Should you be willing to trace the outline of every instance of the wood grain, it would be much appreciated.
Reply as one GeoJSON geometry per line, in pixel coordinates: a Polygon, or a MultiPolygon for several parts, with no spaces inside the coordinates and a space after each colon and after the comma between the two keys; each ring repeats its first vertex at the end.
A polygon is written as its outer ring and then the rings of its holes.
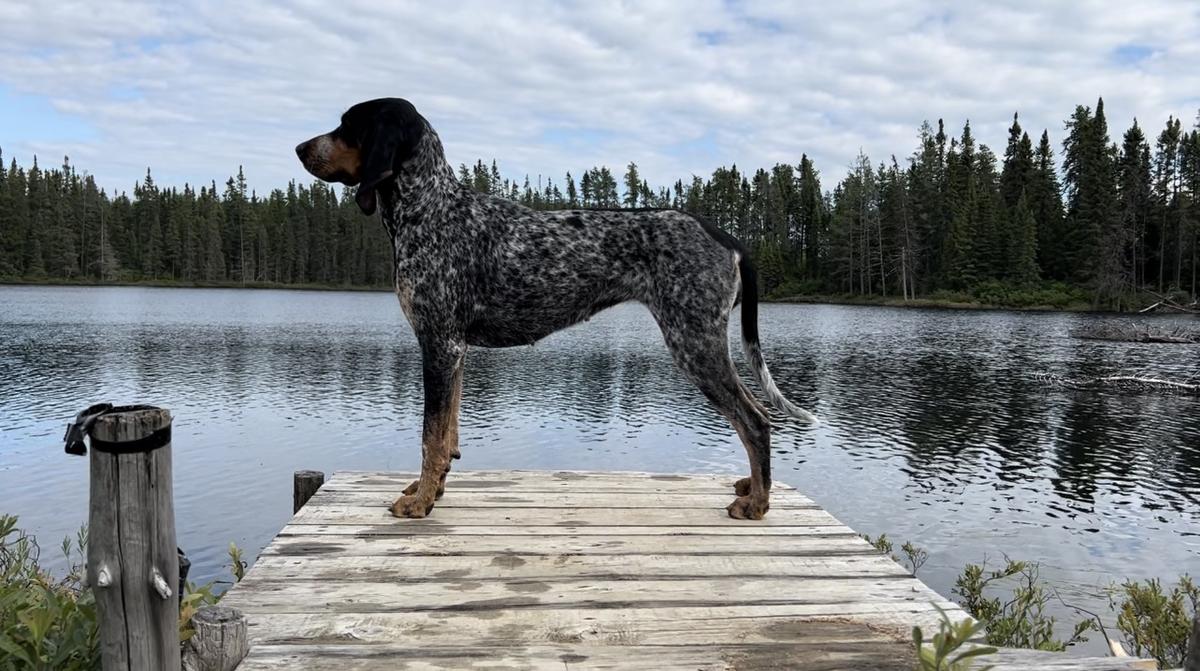
{"type": "MultiPolygon", "coordinates": [[[[913,668],[912,625],[936,632],[939,605],[957,620],[967,615],[793,488],[776,483],[770,512],[762,522],[731,521],[725,512],[736,476],[684,474],[484,471],[451,473],[445,496],[426,520],[396,519],[386,507],[415,474],[366,472],[336,473],[279,534],[224,602],[246,612],[252,648],[240,671],[299,668],[336,671],[387,669],[717,669],[904,670],[913,668]]],[[[996,657],[997,670],[1097,669],[1101,671],[1136,668],[1118,660],[1084,660],[1057,654],[1004,651],[996,657]]]]}

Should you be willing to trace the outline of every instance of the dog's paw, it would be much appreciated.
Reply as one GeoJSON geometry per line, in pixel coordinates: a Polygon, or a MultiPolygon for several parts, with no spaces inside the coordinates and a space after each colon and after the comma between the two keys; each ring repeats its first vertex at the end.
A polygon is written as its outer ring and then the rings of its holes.
{"type": "Polygon", "coordinates": [[[769,509],[769,502],[766,498],[756,499],[747,495],[739,496],[739,497],[727,507],[727,512],[731,518],[753,520],[761,520],[769,509]]]}
{"type": "Polygon", "coordinates": [[[423,518],[433,509],[434,505],[433,501],[426,501],[416,496],[410,495],[406,495],[397,499],[390,508],[391,512],[395,517],[416,519],[423,518]]]}
{"type": "Polygon", "coordinates": [[[743,497],[749,495],[751,488],[751,477],[745,477],[735,482],[734,485],[735,492],[739,497],[743,497]]]}
{"type": "MultiPolygon", "coordinates": [[[[415,495],[419,488],[420,480],[415,480],[403,490],[403,494],[408,495],[415,495]]],[[[445,477],[443,476],[442,481],[437,490],[435,496],[435,500],[440,500],[443,496],[445,492],[445,477]]]]}

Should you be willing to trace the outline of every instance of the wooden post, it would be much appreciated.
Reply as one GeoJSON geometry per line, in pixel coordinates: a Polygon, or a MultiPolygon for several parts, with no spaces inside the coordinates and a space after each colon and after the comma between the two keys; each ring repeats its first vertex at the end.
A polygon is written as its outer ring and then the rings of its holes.
{"type": "Polygon", "coordinates": [[[1186,656],[1183,663],[1183,671],[1200,671],[1200,608],[1197,608],[1194,617],[1191,634],[1189,639],[1186,656]]]}
{"type": "Polygon", "coordinates": [[[294,472],[293,493],[293,513],[298,512],[324,483],[325,477],[324,472],[312,470],[300,470],[294,472]]]}
{"type": "Polygon", "coordinates": [[[199,609],[192,618],[193,636],[185,642],[182,659],[183,671],[233,671],[248,653],[249,647],[246,618],[242,612],[234,608],[217,605],[210,605],[199,609]]]}
{"type": "Polygon", "coordinates": [[[113,413],[100,417],[91,428],[89,529],[87,572],[97,603],[102,664],[105,671],[154,669],[168,671],[180,670],[180,651],[178,631],[178,563],[173,500],[170,434],[171,415],[167,409],[152,408],[113,413]]]}

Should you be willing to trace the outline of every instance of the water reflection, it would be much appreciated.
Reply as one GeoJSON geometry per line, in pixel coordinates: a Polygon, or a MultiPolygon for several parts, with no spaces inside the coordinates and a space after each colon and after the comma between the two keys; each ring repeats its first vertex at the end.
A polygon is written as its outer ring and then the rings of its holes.
{"type": "MultiPolygon", "coordinates": [[[[1200,357],[1193,348],[1073,340],[1067,332],[1085,321],[1115,317],[766,304],[761,311],[765,356],[785,393],[824,417],[818,430],[784,422],[775,435],[777,478],[800,487],[858,530],[917,540],[935,553],[925,578],[947,594],[957,566],[1001,553],[1045,561],[1050,575],[1077,587],[1085,603],[1105,609],[1096,587],[1118,577],[1165,576],[1200,566],[1200,427],[1196,397],[1124,392],[1080,392],[1047,387],[1035,377],[1042,372],[1076,378],[1130,371],[1176,377],[1197,374],[1200,357]]],[[[56,442],[70,415],[96,400],[152,401],[176,413],[176,494],[181,540],[193,554],[200,578],[218,571],[220,550],[231,539],[258,550],[288,518],[290,471],[300,468],[416,468],[419,459],[420,373],[418,350],[393,297],[385,294],[255,291],[0,287],[0,506],[51,541],[75,528],[86,512],[86,462],[65,458],[56,442]]],[[[741,472],[746,457],[730,430],[673,367],[651,317],[640,306],[621,306],[532,347],[469,352],[462,413],[463,467],[564,468],[741,472]]]]}

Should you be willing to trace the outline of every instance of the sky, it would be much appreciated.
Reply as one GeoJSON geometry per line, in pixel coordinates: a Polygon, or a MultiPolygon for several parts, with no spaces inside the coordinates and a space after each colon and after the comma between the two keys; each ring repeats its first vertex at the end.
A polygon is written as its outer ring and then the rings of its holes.
{"type": "Polygon", "coordinates": [[[875,162],[910,156],[921,121],[944,118],[952,135],[969,119],[975,136],[1001,154],[1014,110],[1032,136],[1047,128],[1057,149],[1070,111],[1103,96],[1114,141],[1136,116],[1152,140],[1172,114],[1193,126],[1200,106],[1200,3],[1193,0],[1088,1],[1006,0],[943,2],[896,0],[823,2],[704,0],[681,2],[404,2],[303,0],[292,3],[178,0],[174,2],[3,0],[0,4],[0,144],[6,161],[58,165],[64,155],[108,190],[129,190],[150,166],[158,184],[221,182],[243,165],[249,184],[260,192],[306,177],[292,150],[298,142],[333,128],[343,109],[360,100],[390,96],[408,98],[440,134],[452,164],[495,158],[506,177],[576,175],[594,165],[609,165],[619,176],[631,160],[655,187],[734,163],[744,170],[812,157],[829,190],[862,150],[875,162]]]}

